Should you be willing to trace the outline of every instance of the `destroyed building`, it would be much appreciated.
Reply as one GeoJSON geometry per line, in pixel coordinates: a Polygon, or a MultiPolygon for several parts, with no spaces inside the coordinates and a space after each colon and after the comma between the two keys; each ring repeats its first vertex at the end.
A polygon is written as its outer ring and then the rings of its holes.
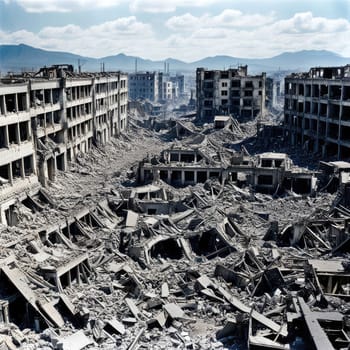
{"type": "Polygon", "coordinates": [[[158,102],[160,94],[160,89],[162,89],[162,85],[160,86],[159,78],[159,74],[156,72],[136,72],[134,73],[130,73],[128,77],[129,77],[128,90],[130,100],[135,100],[139,98],[147,99],[153,102],[158,102]]]}
{"type": "Polygon", "coordinates": [[[241,66],[237,69],[219,70],[210,70],[202,68],[197,68],[196,75],[196,88],[197,110],[198,117],[202,120],[212,121],[215,115],[232,115],[237,118],[250,119],[260,116],[264,116],[266,112],[266,73],[262,73],[261,75],[253,76],[248,75],[248,66],[241,66]]]}
{"type": "Polygon", "coordinates": [[[43,70],[36,76],[13,77],[1,86],[1,107],[5,112],[0,117],[7,146],[0,149],[7,161],[14,154],[19,156],[19,167],[10,159],[9,169],[1,175],[0,202],[1,207],[0,240],[0,348],[44,350],[116,349],[187,349],[198,350],[249,349],[334,350],[350,348],[349,302],[350,298],[350,216],[349,203],[350,163],[323,160],[317,168],[297,166],[299,158],[280,149],[276,153],[260,147],[262,138],[275,135],[272,128],[261,131],[255,119],[242,124],[231,116],[215,115],[211,123],[194,124],[195,116],[173,120],[161,118],[151,125],[136,107],[127,118],[112,131],[113,114],[122,119],[121,104],[126,106],[127,78],[121,73],[75,74],[69,66],[43,70]],[[92,120],[92,142],[84,146],[83,125],[76,129],[71,140],[68,131],[86,120],[92,120]],[[77,107],[92,104],[88,117],[77,107]],[[42,132],[37,123],[40,114],[44,114],[42,132]],[[60,123],[50,123],[57,109],[60,123]],[[99,124],[101,115],[107,117],[107,125],[99,124]],[[254,154],[243,145],[248,139],[254,154]],[[27,164],[32,164],[33,172],[26,172],[27,164]],[[67,138],[54,139],[56,133],[67,138]],[[56,158],[64,152],[63,161],[56,158]],[[24,120],[28,128],[20,127],[24,120]],[[59,100],[54,99],[56,88],[59,100]],[[25,159],[32,155],[32,163],[25,159]]]}
{"type": "Polygon", "coordinates": [[[338,159],[350,158],[350,65],[339,67],[323,67],[311,68],[309,72],[305,73],[295,73],[290,75],[285,78],[285,105],[284,110],[285,114],[284,123],[288,138],[291,145],[297,145],[310,152],[319,154],[323,157],[328,156],[332,156],[338,159]]]}
{"type": "Polygon", "coordinates": [[[218,179],[221,183],[230,182],[238,183],[242,185],[252,186],[256,191],[260,191],[266,193],[275,193],[283,189],[292,191],[298,194],[311,194],[315,191],[316,181],[315,174],[310,171],[294,166],[291,160],[286,154],[278,153],[264,153],[253,157],[242,154],[232,154],[222,150],[219,152],[214,148],[208,154],[208,147],[206,138],[203,138],[200,145],[178,146],[174,145],[171,149],[167,149],[163,151],[159,158],[146,158],[140,163],[139,172],[139,182],[146,183],[159,179],[173,186],[182,186],[195,185],[199,183],[204,183],[210,179],[218,179]]]}
{"type": "Polygon", "coordinates": [[[164,103],[184,96],[185,88],[185,76],[178,74],[174,76],[170,75],[169,71],[161,72],[139,72],[129,73],[129,97],[131,100],[144,99],[155,103],[159,102],[164,103]]]}
{"type": "Polygon", "coordinates": [[[178,97],[183,97],[185,93],[185,76],[182,74],[177,74],[174,76],[169,76],[169,78],[173,85],[173,92],[174,90],[173,96],[178,97]]]}
{"type": "Polygon", "coordinates": [[[93,74],[73,72],[73,67],[64,65],[41,69],[37,74],[2,78],[0,86],[0,104],[1,108],[0,121],[0,182],[1,222],[10,221],[9,209],[13,206],[15,193],[23,197],[26,190],[30,190],[40,182],[44,185],[49,181],[53,181],[57,170],[65,171],[68,167],[68,163],[73,161],[81,154],[88,152],[94,144],[105,144],[114,136],[125,130],[127,126],[127,76],[122,73],[105,73],[93,74]]]}

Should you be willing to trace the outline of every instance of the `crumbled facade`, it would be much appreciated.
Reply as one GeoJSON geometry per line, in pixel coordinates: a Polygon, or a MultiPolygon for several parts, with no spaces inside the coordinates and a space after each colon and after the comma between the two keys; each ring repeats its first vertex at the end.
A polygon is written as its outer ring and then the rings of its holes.
{"type": "MultiPolygon", "coordinates": [[[[274,143],[281,130],[255,122],[240,124],[231,116],[217,116],[216,123],[192,124],[195,117],[173,120],[160,118],[156,125],[140,120],[136,109],[130,115],[129,129],[112,139],[113,132],[97,121],[110,101],[109,88],[93,86],[92,112],[93,116],[92,147],[86,149],[78,127],[75,131],[78,149],[68,161],[68,152],[60,161],[54,157],[61,149],[72,147],[72,142],[61,133],[81,123],[82,115],[74,108],[87,103],[88,95],[68,68],[62,71],[44,69],[32,85],[48,83],[59,73],[64,90],[53,91],[42,85],[31,94],[31,90],[13,90],[1,100],[5,110],[15,110],[0,117],[0,122],[13,120],[16,127],[2,129],[8,146],[0,149],[8,159],[8,149],[25,158],[10,166],[11,174],[24,173],[24,177],[1,178],[0,269],[0,346],[5,349],[137,349],[229,349],[344,349],[350,346],[349,300],[350,290],[350,214],[349,205],[350,163],[343,161],[320,162],[317,172],[315,167],[304,168],[300,158],[280,147],[265,147],[259,138],[274,143]],[[71,161],[67,170],[50,174],[51,165],[46,162],[53,156],[55,168],[71,161]],[[38,136],[37,111],[44,114],[43,127],[46,138],[38,136]],[[46,110],[56,105],[60,114],[46,117],[46,110]],[[33,175],[27,166],[33,156],[33,175]],[[61,100],[65,101],[65,110],[60,109],[61,100]],[[70,85],[64,80],[72,77],[70,85]]],[[[108,78],[103,74],[93,78],[108,78]]]]}
{"type": "Polygon", "coordinates": [[[137,72],[129,74],[129,97],[131,100],[135,100],[139,98],[147,99],[153,102],[158,102],[160,94],[160,89],[162,89],[162,86],[160,86],[159,78],[159,74],[156,72],[137,72]]]}
{"type": "Polygon", "coordinates": [[[323,67],[311,68],[309,72],[300,74],[292,74],[285,78],[285,108],[284,106],[285,117],[284,122],[287,136],[291,145],[298,145],[311,152],[322,154],[322,156],[333,156],[339,159],[350,158],[350,65],[340,67],[323,67]]]}
{"type": "Polygon", "coordinates": [[[256,76],[251,76],[247,74],[248,66],[242,66],[236,69],[220,70],[209,70],[202,68],[197,68],[196,75],[197,113],[200,120],[213,120],[215,115],[226,115],[230,114],[239,118],[251,119],[259,116],[263,116],[266,112],[266,73],[256,76]]]}
{"type": "MultiPolygon", "coordinates": [[[[33,188],[39,181],[44,185],[49,181],[53,181],[57,170],[66,170],[69,162],[74,161],[79,154],[88,152],[93,144],[105,144],[112,136],[124,131],[127,126],[127,76],[122,73],[78,74],[73,72],[72,66],[54,66],[50,68],[43,68],[34,76],[23,76],[3,78],[0,85],[0,104],[1,108],[0,121],[0,200],[2,208],[11,206],[11,201],[15,193],[23,194],[25,190],[33,188]],[[4,205],[4,199],[10,199],[8,203],[4,205]]],[[[1,223],[6,218],[2,217],[1,223]]]]}
{"type": "Polygon", "coordinates": [[[184,75],[178,75],[172,76],[167,72],[154,72],[135,72],[129,74],[129,98],[132,100],[143,99],[158,103],[156,102],[164,103],[168,101],[174,100],[184,95],[185,87],[185,80],[184,75]]]}
{"type": "MultiPolygon", "coordinates": [[[[216,179],[223,183],[237,183],[241,186],[248,185],[253,187],[256,191],[260,191],[266,193],[276,193],[282,190],[291,191],[298,194],[310,194],[314,192],[316,187],[316,178],[314,173],[302,168],[295,166],[285,153],[263,153],[256,156],[245,156],[242,152],[233,154],[212,151],[210,154],[207,149],[190,147],[174,147],[163,151],[159,158],[147,158],[140,162],[139,171],[139,180],[142,184],[157,180],[161,180],[173,186],[182,186],[195,185],[199,183],[204,183],[208,180],[212,179],[216,179]]],[[[201,143],[205,144],[206,138],[201,143]]]]}

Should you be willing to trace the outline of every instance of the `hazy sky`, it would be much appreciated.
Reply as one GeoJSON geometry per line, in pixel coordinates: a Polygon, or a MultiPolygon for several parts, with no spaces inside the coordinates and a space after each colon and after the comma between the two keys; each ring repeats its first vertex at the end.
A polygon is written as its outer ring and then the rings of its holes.
{"type": "Polygon", "coordinates": [[[93,57],[100,57],[122,53],[153,59],[163,59],[171,57],[187,61],[193,61],[207,56],[228,55],[239,57],[270,57],[285,51],[294,51],[306,49],[324,49],[333,51],[344,56],[350,57],[350,0],[223,0],[219,1],[207,0],[0,0],[0,43],[5,44],[16,44],[23,43],[44,49],[70,52],[93,57]]]}

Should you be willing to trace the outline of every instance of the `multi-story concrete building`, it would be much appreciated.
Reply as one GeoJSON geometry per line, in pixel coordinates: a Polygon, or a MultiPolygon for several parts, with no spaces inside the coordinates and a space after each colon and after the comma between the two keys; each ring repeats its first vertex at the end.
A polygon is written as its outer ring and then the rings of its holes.
{"type": "Polygon", "coordinates": [[[171,77],[169,73],[167,73],[159,72],[158,76],[159,98],[159,102],[164,103],[171,100],[175,99],[179,96],[178,95],[177,83],[174,83],[171,79],[171,77]]]}
{"type": "Polygon", "coordinates": [[[159,76],[157,72],[138,72],[129,74],[129,98],[133,100],[140,98],[149,100],[154,102],[158,102],[159,96],[159,76]]]}
{"type": "Polygon", "coordinates": [[[66,170],[69,161],[73,161],[79,152],[88,152],[93,144],[104,144],[113,136],[126,129],[127,123],[127,102],[128,98],[127,81],[127,75],[121,73],[77,74],[73,72],[73,67],[65,65],[42,69],[34,76],[26,75],[3,78],[0,83],[0,205],[17,193],[22,193],[40,182],[45,185],[48,180],[54,180],[57,169],[66,170]]]}
{"type": "Polygon", "coordinates": [[[309,151],[322,154],[324,156],[335,156],[339,159],[350,157],[350,64],[342,67],[311,68],[307,73],[292,74],[285,78],[285,125],[286,133],[291,144],[303,146],[303,148],[309,151]]]}
{"type": "Polygon", "coordinates": [[[184,95],[185,91],[185,76],[181,74],[176,74],[175,76],[171,76],[170,79],[174,86],[176,86],[176,90],[178,91],[177,97],[181,97],[184,95]]]}
{"type": "Polygon", "coordinates": [[[176,90],[172,82],[170,81],[163,81],[162,84],[162,94],[163,100],[172,100],[176,95],[176,90]]]}
{"type": "Polygon", "coordinates": [[[215,115],[226,115],[230,114],[238,118],[253,118],[264,115],[266,110],[266,73],[256,76],[249,76],[247,73],[247,66],[242,66],[236,69],[220,70],[209,70],[202,68],[197,68],[196,77],[197,114],[201,120],[213,120],[215,115]]]}
{"type": "Polygon", "coordinates": [[[129,97],[131,100],[142,99],[147,99],[153,102],[167,103],[167,101],[177,99],[182,94],[183,96],[185,87],[184,83],[185,81],[183,75],[170,76],[170,73],[158,72],[137,72],[129,74],[129,97]]]}

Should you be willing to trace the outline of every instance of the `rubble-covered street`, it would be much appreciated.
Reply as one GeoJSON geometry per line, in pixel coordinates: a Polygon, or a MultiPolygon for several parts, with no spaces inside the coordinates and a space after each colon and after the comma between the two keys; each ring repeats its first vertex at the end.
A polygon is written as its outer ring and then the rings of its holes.
{"type": "Polygon", "coordinates": [[[346,198],[349,164],[344,162],[325,163],[318,169],[299,168],[285,153],[265,153],[250,155],[243,145],[237,153],[236,146],[249,136],[253,145],[262,141],[253,137],[256,128],[237,124],[234,120],[223,128],[214,129],[213,125],[195,126],[190,121],[164,122],[169,124],[150,129],[137,125],[138,120],[131,120],[128,132],[80,157],[66,172],[57,172],[56,179],[46,188],[38,188],[23,201],[16,203],[10,217],[11,225],[1,227],[1,330],[0,338],[2,349],[97,349],[310,349],[346,349],[350,343],[347,316],[349,309],[350,282],[348,249],[350,212],[346,198]]]}

